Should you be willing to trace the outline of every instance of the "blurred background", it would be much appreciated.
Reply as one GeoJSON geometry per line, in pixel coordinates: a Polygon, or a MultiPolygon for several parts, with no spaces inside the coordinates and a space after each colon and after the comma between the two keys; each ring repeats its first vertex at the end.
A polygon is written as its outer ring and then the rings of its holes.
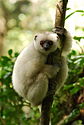
{"type": "MultiPolygon", "coordinates": [[[[22,48],[28,44],[29,42],[33,40],[35,34],[39,32],[52,30],[51,29],[54,27],[55,9],[56,5],[56,0],[35,0],[0,0],[0,55],[5,54],[6,54],[9,49],[13,49],[14,51],[18,51],[20,52],[22,48]]],[[[77,35],[81,37],[82,36],[83,38],[84,32],[83,34],[84,22],[84,13],[82,12],[75,12],[70,18],[66,19],[66,25],[65,27],[71,32],[72,36],[76,36],[77,35]]],[[[67,14],[68,16],[71,12],[72,13],[77,10],[83,10],[84,6],[84,1],[82,0],[79,3],[79,0],[69,0],[68,5],[69,10],[67,10],[67,14]]],[[[82,43],[84,39],[81,39],[82,43]]]]}
{"type": "MultiPolygon", "coordinates": [[[[47,31],[51,31],[54,26],[55,16],[56,2],[59,0],[0,0],[0,125],[38,125],[39,123],[40,114],[39,113],[38,108],[34,107],[31,108],[31,107],[28,101],[26,101],[17,95],[17,94],[13,89],[11,78],[12,74],[13,66],[17,57],[19,52],[33,40],[35,34],[39,32],[47,31]]],[[[68,0],[68,3],[66,15],[65,28],[67,28],[71,34],[73,38],[73,44],[71,53],[68,56],[69,75],[65,85],[61,90],[58,95],[55,96],[51,111],[52,125],[84,125],[84,1],[82,0],[68,0]]]]}

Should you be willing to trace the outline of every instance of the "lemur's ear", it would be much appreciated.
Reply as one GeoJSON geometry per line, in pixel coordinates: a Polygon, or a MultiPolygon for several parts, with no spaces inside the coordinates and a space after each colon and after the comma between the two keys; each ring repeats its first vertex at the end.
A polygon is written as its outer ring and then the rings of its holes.
{"type": "Polygon", "coordinates": [[[35,35],[34,40],[36,40],[37,36],[38,35],[35,35]]]}

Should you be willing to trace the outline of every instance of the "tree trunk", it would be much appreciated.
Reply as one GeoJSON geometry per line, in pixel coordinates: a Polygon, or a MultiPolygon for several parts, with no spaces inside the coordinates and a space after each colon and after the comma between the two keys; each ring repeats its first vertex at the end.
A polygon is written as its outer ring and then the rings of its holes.
{"type": "MultiPolygon", "coordinates": [[[[50,80],[49,81],[49,88],[48,93],[45,99],[43,100],[41,108],[41,114],[40,125],[49,125],[50,117],[50,112],[53,101],[53,98],[55,94],[57,85],[56,82],[56,77],[50,80]]],[[[55,25],[55,30],[56,28],[57,27],[62,27],[63,29],[64,25],[65,19],[66,8],[68,0],[61,0],[61,2],[60,0],[56,6],[56,10],[55,25]]],[[[56,58],[59,58],[61,53],[59,49],[58,51],[54,52],[54,53],[49,55],[48,58],[47,63],[50,64],[56,64],[56,58]]]]}

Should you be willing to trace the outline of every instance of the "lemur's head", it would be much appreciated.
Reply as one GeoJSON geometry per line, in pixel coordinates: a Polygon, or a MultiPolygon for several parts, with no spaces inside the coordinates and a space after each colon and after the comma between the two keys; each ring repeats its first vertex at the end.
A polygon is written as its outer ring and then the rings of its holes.
{"type": "Polygon", "coordinates": [[[45,53],[43,54],[47,55],[52,52],[56,50],[56,49],[60,47],[60,42],[58,41],[60,41],[59,37],[56,33],[50,32],[46,32],[44,33],[43,33],[36,35],[34,39],[34,43],[35,49],[36,49],[42,53],[45,53]]]}

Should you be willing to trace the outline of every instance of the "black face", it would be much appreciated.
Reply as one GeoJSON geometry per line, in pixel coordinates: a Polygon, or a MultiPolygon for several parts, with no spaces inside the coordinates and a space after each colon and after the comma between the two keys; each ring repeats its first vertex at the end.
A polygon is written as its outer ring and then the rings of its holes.
{"type": "Polygon", "coordinates": [[[40,41],[40,44],[46,51],[50,49],[53,44],[53,41],[49,40],[43,40],[45,41],[40,41]]]}

